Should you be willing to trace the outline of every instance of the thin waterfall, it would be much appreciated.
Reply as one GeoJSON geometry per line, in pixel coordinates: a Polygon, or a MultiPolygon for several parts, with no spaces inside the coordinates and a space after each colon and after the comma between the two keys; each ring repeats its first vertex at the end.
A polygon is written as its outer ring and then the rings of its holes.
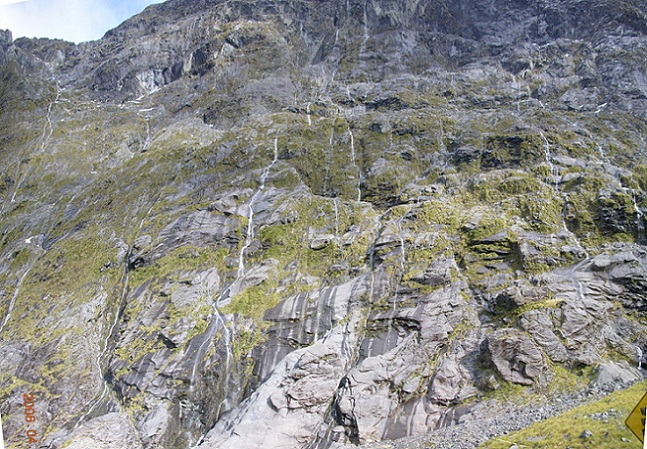
{"type": "MultiPolygon", "coordinates": [[[[210,316],[210,323],[205,333],[204,339],[196,351],[192,371],[190,382],[191,386],[190,389],[193,390],[199,365],[206,349],[217,331],[221,328],[226,351],[225,366],[225,376],[223,382],[225,394],[223,401],[219,404],[217,413],[220,414],[223,407],[227,405],[228,384],[230,383],[230,372],[232,368],[234,359],[232,347],[233,338],[232,333],[233,331],[229,329],[222,314],[218,308],[218,304],[225,303],[230,300],[231,288],[228,288],[213,305],[215,313],[210,316]]],[[[251,198],[248,205],[248,222],[246,230],[245,242],[239,253],[237,276],[231,285],[240,284],[245,275],[245,252],[250,246],[254,238],[254,206],[260,195],[264,191],[269,174],[274,165],[278,162],[278,136],[273,143],[273,159],[263,170],[260,177],[260,183],[258,188],[251,198]]],[[[201,443],[206,436],[206,432],[198,441],[195,447],[201,443]]]]}
{"type": "Polygon", "coordinates": [[[350,138],[351,154],[351,162],[352,166],[356,168],[357,172],[357,201],[360,202],[361,200],[361,172],[356,162],[356,157],[354,140],[354,136],[351,129],[349,124],[348,130],[350,138]]]}
{"type": "Polygon", "coordinates": [[[607,165],[612,165],[612,164],[606,153],[602,147],[597,143],[596,144],[596,148],[598,152],[599,159],[604,163],[609,164],[607,165]]]}
{"type": "MultiPolygon", "coordinates": [[[[79,418],[74,427],[75,429],[78,428],[97,407],[109,393],[110,389],[106,380],[105,379],[105,375],[102,366],[102,360],[107,353],[109,346],[109,340],[118,322],[120,314],[118,309],[115,313],[115,318],[103,342],[103,347],[97,356],[96,360],[96,364],[102,383],[102,390],[99,398],[93,401],[92,405],[88,408],[86,413],[79,418]]],[[[124,283],[124,287],[122,291],[122,300],[126,293],[127,281],[127,266],[126,269],[126,282],[124,283]]],[[[121,301],[117,306],[120,307],[121,301]]]]}
{"type": "Polygon", "coordinates": [[[365,0],[363,7],[363,34],[362,43],[360,49],[360,54],[359,52],[360,58],[365,53],[366,47],[367,42],[369,38],[368,27],[368,23],[367,6],[368,0],[365,0]]]}
{"type": "Polygon", "coordinates": [[[229,382],[229,373],[233,356],[231,348],[231,332],[227,326],[222,314],[218,309],[214,303],[213,305],[214,313],[208,317],[210,323],[205,333],[204,339],[196,351],[192,368],[192,372],[189,380],[190,382],[190,391],[193,391],[195,384],[195,378],[198,368],[206,349],[211,342],[213,337],[218,330],[222,329],[226,350],[225,367],[225,387],[229,382]]]}
{"type": "MultiPolygon", "coordinates": [[[[543,147],[545,159],[550,171],[550,175],[545,180],[546,184],[552,185],[552,187],[555,192],[559,192],[559,187],[560,177],[559,170],[553,163],[553,158],[549,142],[541,130],[540,132],[540,136],[543,142],[543,147]]],[[[585,257],[585,261],[589,259],[589,253],[584,249],[576,235],[567,228],[565,214],[565,206],[562,210],[561,219],[562,229],[566,232],[571,234],[573,241],[580,251],[584,253],[585,257]]],[[[564,203],[566,205],[567,194],[562,194],[564,203]]]]}
{"type": "MultiPolygon", "coordinates": [[[[43,154],[49,145],[49,141],[53,133],[53,126],[51,118],[52,116],[52,109],[55,103],[56,105],[60,97],[60,89],[57,82],[56,84],[56,95],[53,101],[48,106],[46,117],[46,121],[39,139],[40,143],[40,153],[43,154]]],[[[17,193],[27,177],[31,169],[30,165],[19,179],[17,183],[10,202],[15,204],[17,193]]],[[[17,169],[19,172],[20,166],[20,162],[17,169]]],[[[4,211],[4,204],[3,209],[4,211]]]]}
{"type": "Polygon", "coordinates": [[[394,326],[396,316],[398,300],[398,288],[404,277],[406,262],[406,252],[405,241],[403,235],[402,221],[406,215],[406,213],[396,221],[398,233],[398,237],[400,245],[400,249],[399,266],[400,264],[399,276],[396,276],[391,312],[392,314],[388,325],[385,344],[389,346],[391,335],[395,332],[395,343],[398,339],[397,330],[394,326]]]}
{"type": "MultiPolygon", "coordinates": [[[[204,339],[196,351],[190,379],[191,391],[194,388],[195,380],[199,365],[206,349],[217,331],[222,329],[226,351],[224,384],[226,388],[230,381],[230,372],[233,361],[232,342],[232,331],[228,328],[223,316],[218,308],[218,304],[225,303],[230,300],[231,288],[228,288],[213,305],[214,313],[209,318],[210,323],[205,333],[204,339]]],[[[260,183],[258,189],[252,196],[248,205],[248,222],[246,230],[245,242],[239,253],[239,257],[237,275],[232,285],[240,284],[245,275],[245,252],[250,246],[254,238],[254,206],[260,194],[264,191],[267,179],[272,168],[278,160],[278,138],[275,138],[273,145],[273,159],[263,170],[260,177],[260,183]]],[[[225,398],[219,406],[219,412],[227,400],[225,391],[225,398]]]]}
{"type": "MultiPolygon", "coordinates": [[[[206,350],[218,330],[222,330],[222,336],[225,346],[225,357],[224,378],[222,382],[223,398],[220,402],[215,416],[220,416],[223,408],[227,406],[229,401],[229,385],[231,381],[231,372],[234,362],[234,357],[232,347],[232,343],[234,339],[232,335],[233,331],[228,327],[223,314],[218,308],[218,304],[222,301],[227,300],[231,289],[227,289],[221,295],[212,305],[214,313],[209,316],[209,325],[203,335],[203,340],[199,347],[195,351],[195,355],[191,375],[189,381],[190,384],[189,391],[193,393],[195,386],[195,378],[198,372],[198,369],[206,350]]],[[[204,440],[211,429],[206,429],[191,449],[197,448],[204,440]]],[[[238,278],[233,282],[240,282],[238,278]]],[[[219,372],[222,373],[222,368],[219,372]]]]}
{"type": "Polygon", "coordinates": [[[46,117],[46,123],[43,129],[43,134],[44,138],[41,143],[41,153],[44,153],[49,145],[49,141],[53,133],[53,126],[51,118],[52,116],[52,109],[55,104],[57,104],[60,97],[61,89],[56,81],[56,95],[54,100],[49,104],[46,117]],[[49,129],[46,136],[45,137],[46,129],[49,129]]]}
{"type": "Polygon", "coordinates": [[[141,151],[145,153],[148,149],[150,145],[152,136],[151,137],[150,119],[150,115],[147,113],[151,111],[155,108],[151,108],[147,109],[140,110],[140,112],[145,112],[144,118],[146,126],[146,138],[141,151]]]}
{"type": "Polygon", "coordinates": [[[549,168],[550,172],[550,176],[546,178],[546,182],[551,185],[550,179],[552,176],[552,185],[555,190],[558,190],[559,178],[559,171],[552,162],[553,160],[552,154],[550,148],[550,144],[544,134],[540,130],[540,135],[542,139],[543,143],[543,148],[546,162],[549,168]]]}
{"type": "Polygon", "coordinates": [[[225,344],[226,355],[225,362],[225,377],[223,385],[224,385],[224,396],[223,400],[219,405],[217,414],[219,415],[222,409],[223,405],[227,405],[227,399],[228,387],[230,380],[231,369],[233,358],[233,353],[231,348],[232,340],[231,332],[227,326],[220,311],[216,309],[216,318],[220,323],[223,330],[223,336],[225,344]]]}
{"type": "Polygon", "coordinates": [[[512,87],[515,94],[516,99],[517,111],[520,111],[520,106],[519,87],[519,83],[518,83],[515,75],[512,75],[512,87]]]}
{"type": "Polygon", "coordinates": [[[402,280],[404,276],[406,263],[406,250],[405,241],[403,236],[403,232],[402,223],[406,215],[411,209],[411,207],[408,208],[410,209],[397,220],[398,236],[400,244],[400,273],[398,283],[395,288],[395,298],[393,302],[393,311],[395,315],[398,295],[398,285],[402,280]]]}
{"type": "Polygon", "coordinates": [[[274,157],[270,164],[263,169],[260,179],[260,185],[257,191],[253,194],[248,206],[248,223],[246,233],[245,243],[239,254],[239,259],[237,276],[237,280],[243,277],[245,272],[244,255],[245,251],[248,249],[252,242],[254,237],[254,212],[253,207],[262,191],[264,190],[267,178],[271,169],[278,160],[278,138],[275,138],[274,143],[274,157]]]}
{"type": "MultiPolygon", "coordinates": [[[[374,287],[375,279],[375,251],[376,243],[381,234],[382,228],[382,220],[385,215],[379,216],[379,218],[374,228],[375,232],[375,236],[372,244],[368,251],[369,251],[369,268],[370,272],[368,301],[368,305],[364,322],[362,328],[367,330],[368,326],[368,321],[371,311],[371,305],[373,300],[375,285],[374,287]]],[[[371,353],[374,339],[370,339],[366,357],[371,357],[371,353]]]]}
{"type": "MultiPolygon", "coordinates": [[[[114,319],[103,341],[103,345],[96,359],[96,363],[103,385],[100,397],[94,401],[85,414],[79,418],[75,425],[76,428],[83,423],[86,419],[96,408],[106,396],[110,393],[110,388],[106,380],[102,364],[103,360],[108,352],[110,339],[113,334],[121,316],[121,307],[125,302],[129,284],[129,261],[132,255],[133,247],[131,245],[124,259],[124,273],[122,279],[123,286],[119,301],[114,312],[114,319]]],[[[139,223],[138,232],[140,236],[145,221],[150,215],[155,205],[159,200],[159,196],[157,201],[153,204],[139,223]]]]}
{"type": "Polygon", "coordinates": [[[10,318],[18,296],[20,290],[25,278],[29,273],[33,265],[33,262],[23,274],[16,285],[16,289],[13,294],[6,314],[4,319],[0,327],[0,333],[3,331],[10,318]]]}
{"type": "Polygon", "coordinates": [[[635,189],[632,189],[631,192],[632,201],[635,213],[636,213],[636,222],[638,234],[638,237],[642,237],[644,233],[644,220],[643,222],[644,215],[642,211],[637,204],[636,191],[635,189]]]}
{"type": "Polygon", "coordinates": [[[576,287],[578,295],[579,300],[584,300],[586,295],[585,292],[583,283],[578,279],[577,278],[576,274],[574,272],[573,281],[576,287]]]}
{"type": "MultiPolygon", "coordinates": [[[[40,150],[41,154],[44,153],[49,145],[50,140],[54,130],[52,120],[52,107],[59,102],[61,91],[57,81],[56,83],[56,95],[53,101],[48,105],[45,125],[44,123],[40,139],[40,150]]],[[[21,277],[16,287],[16,289],[9,304],[8,310],[4,319],[0,327],[0,332],[2,332],[10,318],[21,287],[25,279],[32,267],[30,266],[21,277]]],[[[11,203],[15,203],[15,199],[20,186],[24,181],[30,170],[28,167],[26,171],[18,182],[11,198],[11,203]]],[[[4,211],[4,202],[0,214],[4,211]]]]}
{"type": "Polygon", "coordinates": [[[331,131],[329,139],[329,148],[326,154],[325,166],[324,171],[325,171],[323,188],[324,192],[328,192],[328,187],[330,180],[330,168],[332,164],[332,159],[334,152],[334,119],[333,117],[331,131]]]}
{"type": "MultiPolygon", "coordinates": [[[[233,353],[231,349],[232,335],[221,313],[215,304],[212,305],[215,313],[210,316],[210,322],[209,326],[205,332],[204,340],[196,351],[190,379],[190,392],[194,391],[196,374],[205,351],[217,331],[222,329],[222,333],[225,343],[226,352],[223,388],[223,400],[219,403],[216,416],[220,416],[222,411],[223,406],[226,406],[228,402],[228,386],[230,382],[230,375],[233,359],[233,353]]],[[[206,429],[191,449],[197,448],[204,440],[211,429],[206,429]]]]}

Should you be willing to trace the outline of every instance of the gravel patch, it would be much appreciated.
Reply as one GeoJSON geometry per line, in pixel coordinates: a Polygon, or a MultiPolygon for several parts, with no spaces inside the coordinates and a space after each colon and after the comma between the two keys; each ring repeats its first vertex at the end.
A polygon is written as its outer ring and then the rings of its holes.
{"type": "MultiPolygon", "coordinates": [[[[590,387],[574,394],[550,398],[546,398],[539,404],[521,406],[509,404],[503,404],[494,400],[476,405],[469,414],[461,418],[462,422],[453,426],[435,430],[428,433],[404,438],[397,440],[366,444],[359,447],[365,449],[472,449],[489,440],[496,438],[507,441],[505,437],[508,433],[525,428],[536,422],[558,415],[578,406],[595,401],[613,391],[590,387]]],[[[616,389],[626,388],[630,385],[625,385],[616,389]]],[[[514,442],[510,441],[510,446],[514,447],[514,442]]]]}

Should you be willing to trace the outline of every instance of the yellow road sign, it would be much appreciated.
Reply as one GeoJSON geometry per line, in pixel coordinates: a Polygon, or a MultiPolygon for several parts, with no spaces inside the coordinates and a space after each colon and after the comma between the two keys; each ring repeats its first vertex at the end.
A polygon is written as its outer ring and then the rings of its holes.
{"type": "Polygon", "coordinates": [[[645,423],[646,419],[647,397],[647,392],[638,403],[630,414],[625,421],[625,423],[630,430],[638,437],[640,441],[644,443],[645,423]]]}

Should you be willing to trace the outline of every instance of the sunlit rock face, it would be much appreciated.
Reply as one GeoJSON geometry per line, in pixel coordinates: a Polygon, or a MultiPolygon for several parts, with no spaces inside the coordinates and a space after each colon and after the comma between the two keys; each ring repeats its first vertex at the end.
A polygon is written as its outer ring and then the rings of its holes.
{"type": "Polygon", "coordinates": [[[24,414],[15,411],[24,394],[34,394],[38,439],[49,448],[330,448],[398,438],[474,420],[488,405],[522,391],[559,396],[590,385],[609,390],[639,379],[637,356],[645,346],[647,267],[644,211],[647,203],[645,5],[630,1],[313,1],[172,1],[150,7],[95,42],[78,45],[53,40],[12,40],[10,32],[0,32],[0,406],[8,447],[24,445],[24,414]]]}

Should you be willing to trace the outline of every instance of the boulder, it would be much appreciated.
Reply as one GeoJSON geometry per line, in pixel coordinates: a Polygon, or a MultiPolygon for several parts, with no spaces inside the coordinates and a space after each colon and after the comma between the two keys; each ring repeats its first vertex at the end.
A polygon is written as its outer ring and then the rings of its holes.
{"type": "Polygon", "coordinates": [[[531,385],[539,381],[542,374],[546,369],[545,362],[541,351],[532,339],[518,329],[504,328],[490,333],[484,342],[484,356],[496,369],[500,376],[506,381],[523,385],[531,385]]]}
{"type": "Polygon", "coordinates": [[[327,234],[325,235],[320,235],[315,237],[310,240],[310,249],[315,250],[320,250],[326,247],[334,240],[335,236],[327,234]]]}
{"type": "Polygon", "coordinates": [[[630,365],[625,361],[621,361],[619,362],[606,362],[598,366],[594,383],[594,385],[604,391],[614,391],[625,387],[643,379],[642,373],[635,367],[630,365]]]}
{"type": "Polygon", "coordinates": [[[473,385],[470,373],[466,366],[462,362],[462,358],[466,355],[461,353],[462,357],[457,354],[453,354],[442,362],[433,379],[429,390],[428,397],[432,402],[443,405],[447,405],[456,404],[476,394],[476,390],[473,385]]]}

